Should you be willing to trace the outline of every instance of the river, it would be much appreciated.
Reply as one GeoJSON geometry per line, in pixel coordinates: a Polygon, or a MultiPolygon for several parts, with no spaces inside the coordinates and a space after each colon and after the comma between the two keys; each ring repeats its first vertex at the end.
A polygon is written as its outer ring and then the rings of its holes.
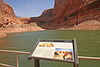
{"type": "MultiPolygon", "coordinates": [[[[68,30],[70,31],[66,30],[47,30],[45,31],[29,32],[22,33],[8,34],[8,36],[4,38],[0,39],[0,49],[9,50],[25,51],[26,51],[30,52],[32,48],[39,38],[40,39],[69,39],[67,40],[75,38],[77,39],[78,49],[78,55],[81,56],[87,56],[96,57],[100,57],[100,31],[72,31],[68,30]]],[[[15,60],[16,62],[15,58],[15,54],[9,53],[0,53],[0,63],[4,63],[14,65],[14,67],[16,63],[15,60]]],[[[69,66],[67,67],[72,67],[72,64],[67,63],[57,62],[49,61],[41,60],[40,63],[41,63],[40,66],[43,67],[65,67],[69,66]]],[[[81,60],[83,59],[79,60],[80,62],[80,67],[99,67],[100,65],[100,61],[98,60],[81,60]]],[[[29,61],[28,59],[27,61],[27,55],[20,54],[19,57],[20,63],[19,61],[20,67],[33,67],[33,60],[29,61]]],[[[2,67],[1,65],[0,67],[2,67]]]]}

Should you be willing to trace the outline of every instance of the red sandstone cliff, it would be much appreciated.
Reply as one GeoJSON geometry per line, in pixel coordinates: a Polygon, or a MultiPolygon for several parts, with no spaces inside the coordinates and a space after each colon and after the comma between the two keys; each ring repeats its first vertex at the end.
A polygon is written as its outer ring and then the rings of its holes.
{"type": "Polygon", "coordinates": [[[5,9],[5,13],[11,15],[11,16],[15,16],[15,14],[13,8],[8,4],[4,2],[5,9]]]}
{"type": "Polygon", "coordinates": [[[13,9],[10,5],[6,3],[2,0],[0,0],[0,12],[4,12],[3,13],[11,15],[11,16],[15,16],[14,10],[13,9]]]}
{"type": "Polygon", "coordinates": [[[97,20],[100,21],[100,0],[55,0],[55,4],[54,9],[52,14],[54,17],[53,21],[52,26],[56,26],[60,28],[61,27],[68,27],[72,26],[77,25],[85,21],[91,20],[95,19],[93,20],[97,20]]]}

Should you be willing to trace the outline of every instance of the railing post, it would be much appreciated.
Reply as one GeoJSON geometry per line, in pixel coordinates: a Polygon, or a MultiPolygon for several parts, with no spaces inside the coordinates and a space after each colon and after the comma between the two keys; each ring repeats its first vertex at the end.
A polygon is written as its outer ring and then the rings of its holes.
{"type": "Polygon", "coordinates": [[[18,60],[18,54],[16,52],[16,67],[19,67],[18,60]]]}

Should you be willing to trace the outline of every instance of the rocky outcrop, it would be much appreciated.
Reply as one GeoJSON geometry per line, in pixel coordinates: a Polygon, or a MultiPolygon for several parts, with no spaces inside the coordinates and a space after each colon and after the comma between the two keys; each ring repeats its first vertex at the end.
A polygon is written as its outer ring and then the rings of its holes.
{"type": "Polygon", "coordinates": [[[51,27],[51,23],[53,22],[53,17],[31,17],[31,19],[30,24],[32,22],[36,22],[38,26],[40,26],[41,28],[48,29],[52,29],[48,27],[51,27]]]}
{"type": "Polygon", "coordinates": [[[15,17],[12,17],[8,15],[3,15],[5,16],[0,17],[0,27],[3,28],[17,28],[21,27],[22,23],[15,17]]]}
{"type": "Polygon", "coordinates": [[[53,13],[54,19],[52,25],[52,26],[56,26],[60,28],[61,27],[68,27],[80,24],[80,23],[85,21],[94,19],[100,21],[100,0],[55,0],[55,4],[54,9],[52,15],[53,13]]]}
{"type": "Polygon", "coordinates": [[[6,3],[2,0],[0,0],[0,28],[11,28],[20,27],[22,23],[16,18],[13,8],[8,4],[6,3]]]}
{"type": "Polygon", "coordinates": [[[29,24],[31,20],[30,19],[32,18],[28,17],[22,17],[18,19],[20,20],[20,21],[25,24],[29,24]]]}

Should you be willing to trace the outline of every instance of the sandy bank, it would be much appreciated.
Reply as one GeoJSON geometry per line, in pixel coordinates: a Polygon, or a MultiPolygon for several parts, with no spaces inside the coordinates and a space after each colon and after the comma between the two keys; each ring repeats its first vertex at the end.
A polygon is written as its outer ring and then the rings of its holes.
{"type": "Polygon", "coordinates": [[[6,34],[9,33],[15,33],[26,32],[37,31],[46,30],[39,27],[33,27],[31,26],[27,28],[0,28],[0,38],[7,36],[6,34]]]}
{"type": "Polygon", "coordinates": [[[7,36],[6,35],[4,32],[0,31],[0,38],[7,36]]]}
{"type": "Polygon", "coordinates": [[[86,21],[72,27],[66,28],[69,30],[100,30],[100,22],[95,20],[89,20],[91,21],[86,21]]]}

